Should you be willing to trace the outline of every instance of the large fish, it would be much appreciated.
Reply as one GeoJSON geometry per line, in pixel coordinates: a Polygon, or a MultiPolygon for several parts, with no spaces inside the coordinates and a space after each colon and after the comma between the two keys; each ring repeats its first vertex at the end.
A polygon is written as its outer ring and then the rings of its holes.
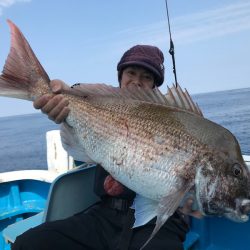
{"type": "MultiPolygon", "coordinates": [[[[80,87],[76,86],[64,92],[64,98],[68,99],[70,111],[62,130],[63,143],[79,160],[87,158],[91,161],[101,164],[113,177],[137,193],[134,203],[136,221],[134,226],[140,226],[156,216],[156,226],[150,238],[154,235],[178,207],[184,196],[191,188],[195,188],[199,209],[206,215],[214,215],[223,216],[236,221],[247,221],[250,204],[249,196],[249,171],[244,162],[239,145],[235,137],[226,129],[204,118],[198,108],[187,93],[182,91],[179,85],[170,89],[165,97],[158,90],[138,89],[121,89],[101,84],[85,84],[80,87]]],[[[13,97],[32,101],[44,94],[51,93],[48,76],[20,31],[12,22],[8,20],[11,30],[11,48],[0,79],[0,96],[13,97]]]]}

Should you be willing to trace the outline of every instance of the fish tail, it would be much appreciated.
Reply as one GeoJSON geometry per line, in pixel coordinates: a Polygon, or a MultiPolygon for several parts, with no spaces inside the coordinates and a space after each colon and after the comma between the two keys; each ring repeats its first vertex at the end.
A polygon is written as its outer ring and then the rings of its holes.
{"type": "Polygon", "coordinates": [[[11,47],[0,78],[0,96],[12,97],[15,98],[29,100],[34,101],[37,97],[49,92],[50,92],[49,84],[50,80],[47,74],[38,60],[24,36],[15,24],[9,20],[7,20],[10,28],[11,34],[11,47]]]}

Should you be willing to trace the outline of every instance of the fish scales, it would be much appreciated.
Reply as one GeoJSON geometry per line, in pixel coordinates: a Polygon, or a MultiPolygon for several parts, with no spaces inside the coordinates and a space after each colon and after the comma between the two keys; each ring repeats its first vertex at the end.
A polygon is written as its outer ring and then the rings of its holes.
{"type": "MultiPolygon", "coordinates": [[[[175,127],[181,127],[173,117],[170,109],[161,107],[169,111],[169,116],[165,113],[153,104],[144,103],[145,109],[141,104],[131,100],[131,106],[126,103],[116,100],[117,106],[99,105],[91,105],[87,102],[81,102],[83,107],[76,109],[73,104],[74,100],[70,102],[72,113],[68,116],[69,124],[82,130],[83,126],[85,131],[77,132],[79,134],[88,134],[84,139],[82,143],[87,152],[97,162],[103,165],[113,176],[122,181],[124,179],[125,184],[129,186],[128,177],[132,182],[135,178],[137,183],[140,178],[142,183],[146,186],[151,183],[153,178],[158,182],[162,179],[159,185],[163,186],[163,182],[167,187],[162,194],[158,193],[157,198],[164,196],[169,183],[168,179],[171,178],[171,172],[174,176],[174,171],[176,156],[183,156],[182,162],[186,165],[193,153],[177,154],[178,151],[183,152],[188,152],[187,145],[191,143],[189,139],[186,144],[175,142],[178,131],[175,127]],[[77,119],[79,112],[74,113],[74,110],[81,110],[81,118],[77,119]],[[144,175],[142,178],[141,171],[147,172],[147,182],[144,175]],[[165,139],[161,143],[155,139],[156,137],[165,139]],[[135,165],[139,171],[133,171],[135,165]],[[171,136],[168,130],[173,132],[171,136]],[[126,178],[124,173],[127,173],[126,178]]],[[[136,187],[138,193],[144,193],[136,187]]],[[[178,164],[180,164],[180,157],[178,157],[178,164]]],[[[180,140],[178,134],[176,139],[180,140]]],[[[135,188],[132,183],[131,188],[135,188]]],[[[80,102],[77,102],[78,107],[80,102]]]]}

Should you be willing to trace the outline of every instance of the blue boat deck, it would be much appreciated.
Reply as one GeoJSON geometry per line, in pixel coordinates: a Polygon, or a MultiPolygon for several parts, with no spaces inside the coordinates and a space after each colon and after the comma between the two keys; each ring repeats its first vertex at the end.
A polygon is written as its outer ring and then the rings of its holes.
{"type": "Polygon", "coordinates": [[[50,183],[34,180],[18,180],[4,183],[0,183],[0,222],[0,250],[4,249],[5,243],[4,239],[2,236],[2,232],[7,226],[16,222],[27,218],[40,212],[44,210],[50,186],[50,183]]]}
{"type": "MultiPolygon", "coordinates": [[[[94,196],[91,197],[91,193],[95,168],[93,167],[86,167],[88,168],[77,169],[69,172],[58,177],[54,182],[49,192],[50,183],[31,180],[1,183],[0,194],[0,203],[2,206],[0,209],[0,218],[1,222],[0,235],[2,235],[2,230],[8,225],[20,221],[14,225],[8,227],[8,230],[5,230],[5,235],[7,239],[13,242],[16,236],[28,228],[33,227],[41,223],[45,217],[49,221],[66,217],[73,213],[80,211],[85,207],[94,202],[97,198],[94,196]],[[44,215],[41,213],[24,221],[21,220],[33,214],[41,212],[45,209],[44,215]],[[50,201],[46,207],[46,205],[47,194],[50,201]],[[56,209],[59,207],[64,209],[56,209]]],[[[187,236],[184,246],[185,250],[246,250],[250,249],[250,221],[243,223],[236,223],[224,218],[210,217],[206,217],[202,219],[191,219],[190,231],[187,236]]],[[[0,240],[0,250],[9,250],[9,245],[5,243],[3,237],[0,240]]]]}

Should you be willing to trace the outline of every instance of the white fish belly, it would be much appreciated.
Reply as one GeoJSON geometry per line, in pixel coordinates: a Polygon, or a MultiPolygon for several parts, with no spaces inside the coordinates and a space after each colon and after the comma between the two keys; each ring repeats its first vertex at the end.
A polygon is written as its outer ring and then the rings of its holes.
{"type": "Polygon", "coordinates": [[[108,117],[95,115],[86,115],[86,113],[80,117],[78,112],[74,117],[69,117],[67,121],[73,125],[83,147],[90,158],[104,167],[113,177],[132,190],[141,195],[154,200],[159,200],[164,197],[173,193],[180,189],[183,183],[181,178],[177,175],[175,170],[176,166],[184,165],[186,161],[190,158],[190,154],[176,154],[176,151],[165,151],[163,155],[162,149],[167,147],[162,144],[162,140],[157,133],[152,135],[152,141],[148,138],[147,134],[143,134],[144,130],[140,129],[138,133],[137,128],[144,126],[143,121],[139,121],[137,125],[127,120],[123,124],[120,117],[116,122],[111,123],[108,117]]]}

